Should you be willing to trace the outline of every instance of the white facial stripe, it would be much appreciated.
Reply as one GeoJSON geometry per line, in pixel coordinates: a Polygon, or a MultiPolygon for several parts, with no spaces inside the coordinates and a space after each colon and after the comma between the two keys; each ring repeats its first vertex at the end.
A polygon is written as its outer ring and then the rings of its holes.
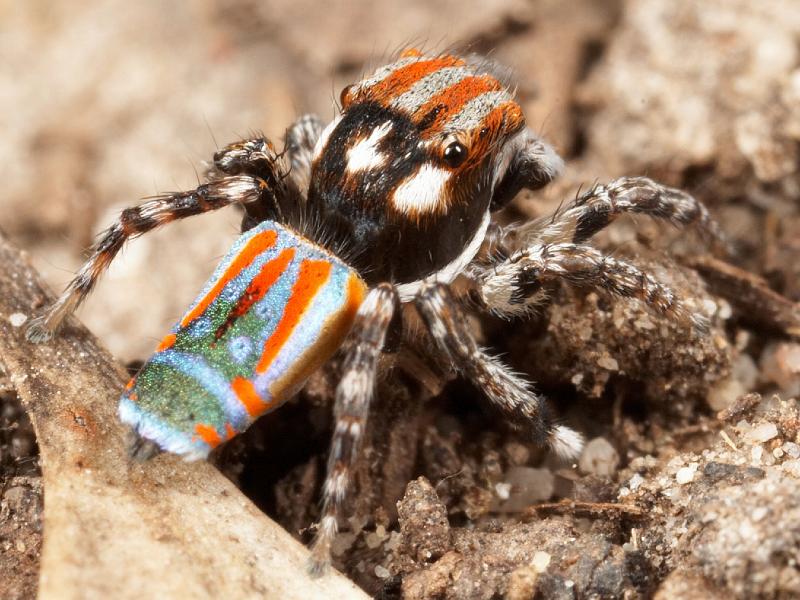
{"type": "Polygon", "coordinates": [[[454,115],[449,119],[445,125],[445,131],[452,131],[469,130],[474,129],[479,126],[485,117],[493,110],[504,103],[513,100],[512,96],[507,91],[502,90],[486,92],[470,100],[454,115]]]}
{"type": "MultiPolygon", "coordinates": [[[[428,281],[434,281],[447,284],[451,283],[466,267],[470,263],[477,253],[484,239],[491,219],[489,211],[487,211],[484,216],[475,234],[459,256],[435,273],[425,279],[428,281]]],[[[419,280],[413,282],[397,285],[396,288],[401,302],[408,302],[414,299],[424,280],[419,280]]]]}
{"type": "Polygon", "coordinates": [[[412,113],[417,110],[436,94],[457,83],[471,74],[469,69],[462,67],[445,67],[433,72],[419,80],[406,91],[391,102],[390,107],[412,113]]]}
{"type": "Polygon", "coordinates": [[[332,132],[336,125],[337,125],[343,116],[339,115],[332,122],[327,125],[320,135],[314,147],[313,154],[313,159],[317,158],[325,147],[332,132]]]}
{"type": "Polygon", "coordinates": [[[426,163],[413,175],[396,188],[390,199],[395,208],[403,213],[417,215],[421,213],[427,213],[434,212],[439,206],[442,200],[442,193],[444,186],[451,176],[450,172],[436,167],[426,163]]]}
{"type": "Polygon", "coordinates": [[[351,173],[370,168],[380,166],[387,160],[385,155],[377,151],[377,145],[389,132],[392,128],[391,120],[386,122],[374,129],[368,138],[360,140],[351,148],[347,152],[347,163],[346,170],[351,173]]]}

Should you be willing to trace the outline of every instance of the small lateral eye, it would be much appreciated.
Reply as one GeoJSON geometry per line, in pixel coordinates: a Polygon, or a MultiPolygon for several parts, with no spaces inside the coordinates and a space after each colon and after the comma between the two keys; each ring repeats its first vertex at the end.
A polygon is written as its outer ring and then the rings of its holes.
{"type": "Polygon", "coordinates": [[[462,143],[455,141],[447,145],[444,151],[443,157],[446,164],[453,168],[457,168],[464,162],[467,157],[467,149],[462,143]]]}
{"type": "Polygon", "coordinates": [[[349,102],[349,94],[354,87],[354,84],[351,84],[342,89],[340,96],[340,103],[342,108],[346,107],[349,102]]]}

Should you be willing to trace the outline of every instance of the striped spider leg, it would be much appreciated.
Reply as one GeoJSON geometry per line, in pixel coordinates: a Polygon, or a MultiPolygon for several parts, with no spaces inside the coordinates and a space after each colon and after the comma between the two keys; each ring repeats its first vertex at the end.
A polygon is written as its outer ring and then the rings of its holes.
{"type": "Polygon", "coordinates": [[[510,317],[527,313],[545,298],[546,283],[561,279],[573,285],[597,287],[617,296],[636,298],[658,312],[679,322],[688,323],[700,331],[707,329],[708,324],[705,317],[693,311],[671,290],[629,262],[606,255],[585,243],[623,213],[636,213],[666,220],[677,226],[696,226],[705,238],[726,249],[727,243],[716,222],[712,219],[704,205],[685,192],[663,186],[643,177],[618,179],[606,186],[596,185],[551,217],[510,229],[496,237],[495,245],[506,248],[507,258],[493,264],[471,267],[471,277],[477,284],[477,295],[483,305],[496,314],[510,317]]]}
{"type": "Polygon", "coordinates": [[[323,503],[320,523],[312,548],[310,570],[317,575],[323,573],[330,561],[330,548],[338,530],[338,521],[350,482],[352,469],[357,459],[374,392],[379,358],[384,346],[388,329],[399,306],[399,296],[393,285],[385,283],[371,289],[357,312],[346,349],[346,356],[336,393],[334,411],[335,422],[327,468],[327,475],[323,488],[323,503]]]}
{"type": "Polygon", "coordinates": [[[44,315],[33,320],[27,331],[29,341],[39,343],[49,340],[67,316],[73,313],[91,292],[99,279],[127,241],[173,221],[219,209],[232,204],[240,204],[247,212],[242,227],[246,228],[266,219],[278,217],[283,209],[298,203],[298,196],[306,190],[312,152],[322,126],[316,117],[308,115],[299,119],[288,129],[286,137],[286,152],[291,169],[285,183],[279,157],[269,139],[261,136],[234,142],[214,154],[208,181],[191,191],[164,194],[153,197],[136,206],[123,210],[116,222],[105,231],[91,250],[90,257],[57,300],[44,315]]]}
{"type": "Polygon", "coordinates": [[[555,424],[545,400],[533,391],[531,384],[516,374],[506,365],[480,348],[471,333],[464,315],[448,287],[440,283],[427,282],[420,291],[415,303],[438,349],[451,359],[453,365],[480,389],[484,391],[492,404],[505,414],[511,425],[527,433],[535,444],[549,448],[564,458],[576,458],[584,444],[582,436],[570,428],[555,424]]]}
{"type": "MultiPolygon", "coordinates": [[[[311,571],[318,575],[329,565],[331,545],[338,531],[338,519],[350,482],[352,468],[357,459],[374,391],[378,359],[383,350],[387,332],[399,305],[399,294],[391,284],[380,284],[369,293],[357,314],[353,327],[335,402],[335,424],[323,493],[322,515],[312,549],[311,571]]],[[[545,401],[534,392],[529,383],[511,371],[507,366],[478,347],[447,285],[431,281],[424,284],[413,301],[436,345],[466,377],[486,393],[490,401],[505,414],[513,425],[529,434],[535,443],[549,447],[561,456],[574,458],[583,446],[583,439],[578,433],[566,427],[554,424],[545,401]]]]}
{"type": "Polygon", "coordinates": [[[729,243],[717,222],[713,219],[704,205],[685,191],[665,186],[645,177],[621,177],[605,185],[597,184],[557,211],[554,215],[509,229],[509,233],[522,242],[537,241],[543,243],[557,242],[584,243],[624,214],[638,214],[666,221],[677,227],[694,227],[705,241],[721,251],[730,253],[729,243]]]}

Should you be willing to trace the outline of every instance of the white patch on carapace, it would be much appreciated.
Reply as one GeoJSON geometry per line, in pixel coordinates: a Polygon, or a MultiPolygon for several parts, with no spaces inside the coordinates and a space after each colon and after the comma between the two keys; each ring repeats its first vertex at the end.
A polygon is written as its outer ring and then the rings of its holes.
{"type": "Polygon", "coordinates": [[[444,200],[443,193],[444,187],[451,176],[451,172],[428,164],[423,164],[420,169],[397,187],[392,195],[391,200],[394,207],[399,211],[409,215],[417,215],[434,212],[441,207],[444,200]]]}
{"type": "Polygon", "coordinates": [[[491,219],[489,211],[487,210],[473,237],[466,246],[460,255],[437,272],[424,279],[397,285],[396,288],[401,302],[408,302],[414,299],[423,283],[432,281],[449,284],[463,271],[476,255],[485,237],[491,219]]]}
{"type": "Polygon", "coordinates": [[[392,128],[392,121],[387,121],[376,128],[375,128],[367,138],[359,140],[347,151],[347,161],[346,170],[351,173],[382,166],[385,163],[387,156],[377,150],[378,143],[389,133],[392,128]]]}
{"type": "Polygon", "coordinates": [[[486,117],[496,108],[505,103],[512,101],[513,97],[505,90],[485,92],[473,98],[463,105],[461,109],[446,122],[445,127],[445,131],[461,131],[474,129],[480,125],[486,117]]]}
{"type": "Polygon", "coordinates": [[[313,159],[316,160],[322,152],[325,147],[332,132],[343,116],[339,114],[332,122],[327,125],[320,135],[314,147],[313,154],[313,159]]]}

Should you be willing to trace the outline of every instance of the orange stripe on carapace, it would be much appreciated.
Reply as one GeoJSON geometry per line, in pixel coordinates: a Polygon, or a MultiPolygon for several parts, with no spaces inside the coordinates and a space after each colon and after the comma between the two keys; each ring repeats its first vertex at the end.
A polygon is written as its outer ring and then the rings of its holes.
{"type": "Polygon", "coordinates": [[[209,425],[199,423],[195,425],[195,431],[198,436],[212,448],[214,448],[219,445],[222,441],[218,433],[215,428],[209,425]]]}
{"type": "Polygon", "coordinates": [[[167,349],[171,348],[174,344],[176,340],[176,334],[170,333],[165,336],[159,344],[157,348],[156,347],[156,352],[160,352],[167,349]]]}
{"type": "Polygon", "coordinates": [[[469,145],[470,151],[467,159],[459,168],[463,170],[467,170],[480,162],[496,141],[498,136],[507,135],[517,130],[525,124],[521,109],[517,103],[511,100],[496,107],[485,116],[477,130],[479,132],[482,128],[492,133],[486,136],[474,135],[469,145]]]}
{"type": "Polygon", "coordinates": [[[230,440],[231,439],[237,435],[237,432],[228,421],[225,424],[226,436],[226,440],[230,440]]]}
{"type": "Polygon", "coordinates": [[[262,355],[256,367],[256,373],[262,373],[266,371],[294,329],[316,294],[329,278],[332,267],[330,262],[322,260],[304,260],[300,265],[298,276],[296,281],[292,288],[290,296],[284,308],[283,314],[273,333],[266,341],[262,355]]]}
{"type": "Polygon", "coordinates": [[[219,326],[214,336],[219,340],[237,319],[247,313],[254,303],[258,302],[269,290],[290,264],[295,254],[295,248],[286,248],[277,257],[264,264],[260,272],[256,275],[231,311],[223,324],[219,326]]]}
{"type": "Polygon", "coordinates": [[[204,312],[219,294],[228,282],[235,278],[262,253],[274,245],[277,239],[277,232],[270,229],[254,236],[234,258],[223,274],[215,283],[210,290],[191,311],[186,314],[181,321],[181,327],[185,327],[204,312]]]}
{"type": "Polygon", "coordinates": [[[419,108],[414,117],[417,123],[437,107],[442,107],[435,120],[422,133],[426,136],[439,132],[447,121],[458,112],[468,102],[484,93],[502,89],[501,84],[494,78],[490,76],[473,76],[465,78],[435,95],[419,108]]]}
{"type": "Polygon", "coordinates": [[[264,413],[270,407],[271,403],[265,401],[258,395],[252,382],[242,377],[235,377],[231,382],[232,388],[250,416],[254,418],[264,413]]]}
{"type": "Polygon", "coordinates": [[[368,98],[381,102],[385,102],[405,92],[415,83],[427,75],[445,67],[458,66],[465,64],[463,60],[452,56],[446,56],[439,58],[413,62],[396,70],[380,82],[365,90],[368,98]]]}
{"type": "Polygon", "coordinates": [[[131,378],[127,384],[126,383],[125,389],[128,390],[132,389],[135,384],[136,379],[135,378],[131,378]]]}

